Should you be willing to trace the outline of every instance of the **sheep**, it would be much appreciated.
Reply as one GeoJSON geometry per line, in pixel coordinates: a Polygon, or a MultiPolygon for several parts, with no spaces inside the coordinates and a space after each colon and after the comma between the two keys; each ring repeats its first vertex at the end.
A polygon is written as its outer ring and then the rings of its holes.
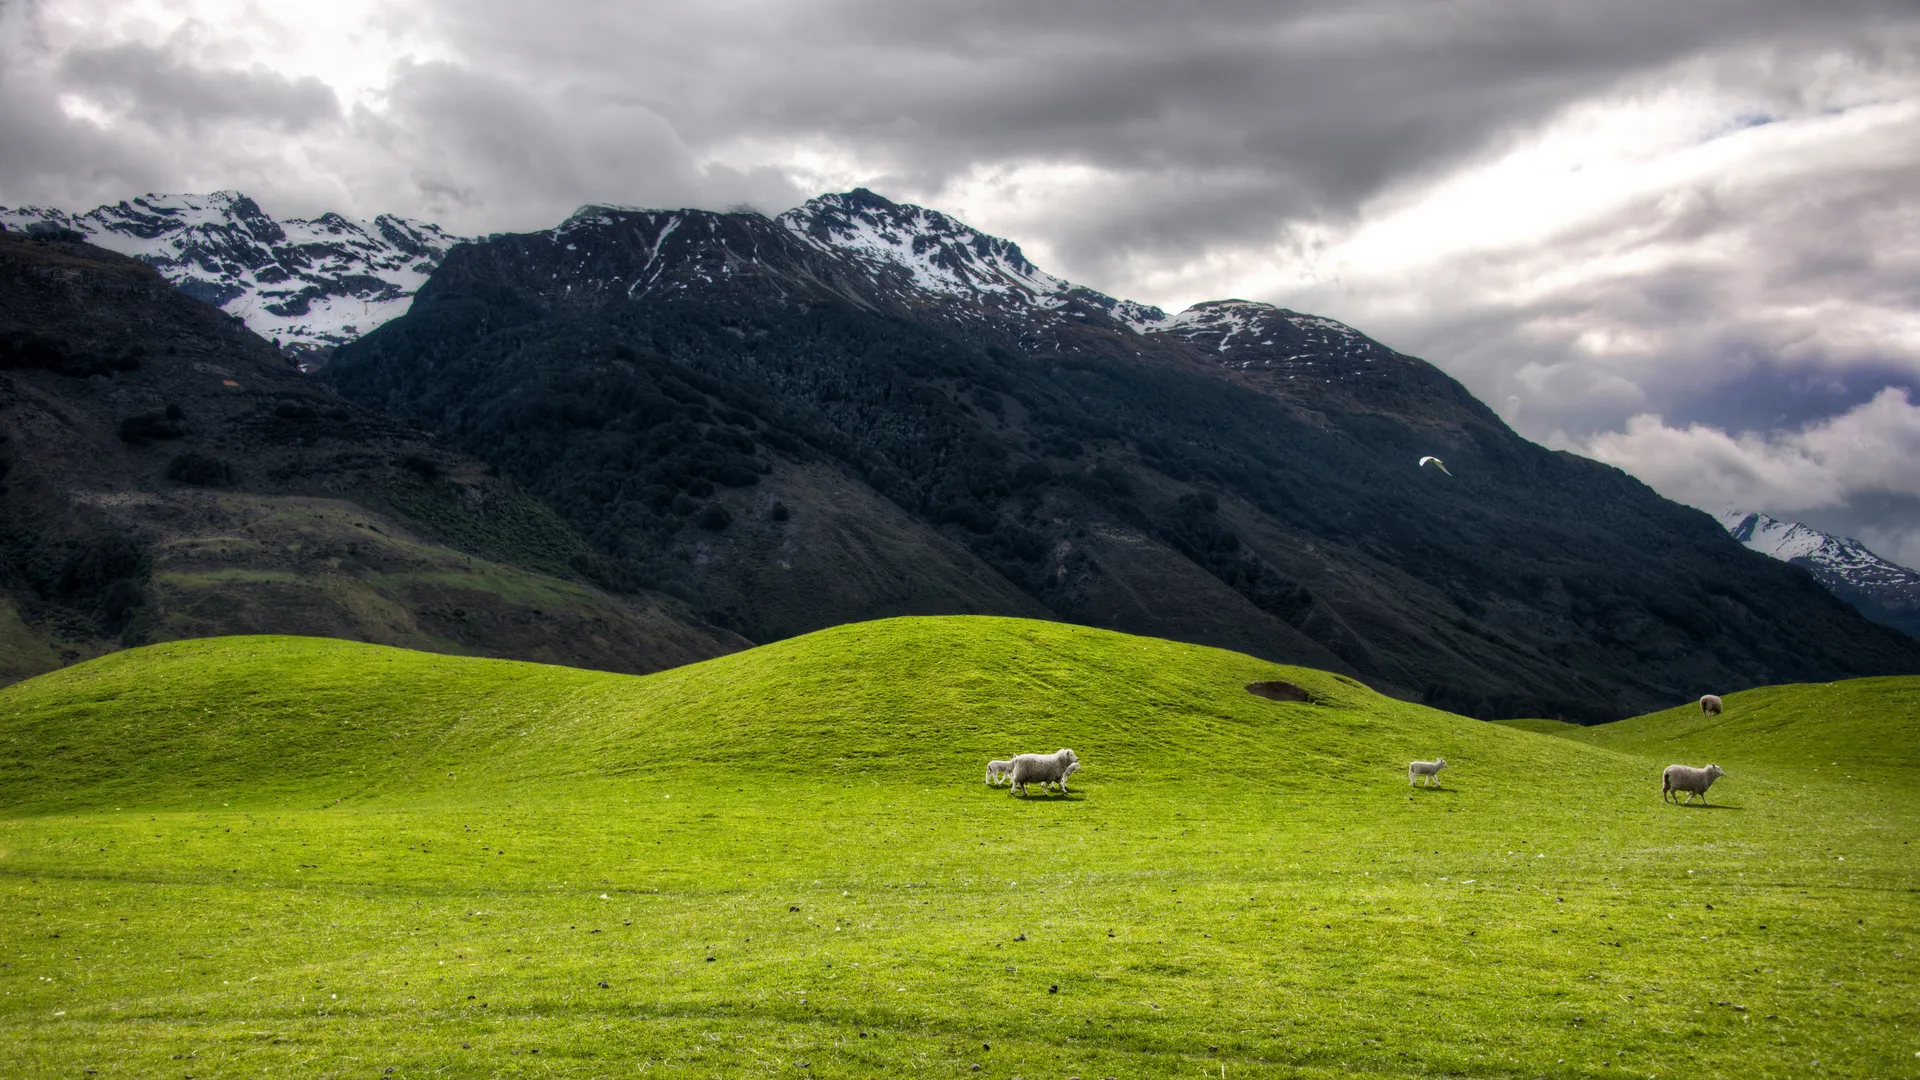
{"type": "Polygon", "coordinates": [[[1703,715],[1718,715],[1722,713],[1723,705],[1722,699],[1718,695],[1708,694],[1699,699],[1699,704],[1703,715]]]}
{"type": "Polygon", "coordinates": [[[1437,773],[1446,766],[1445,758],[1439,758],[1434,761],[1412,761],[1409,766],[1409,778],[1410,786],[1415,786],[1416,778],[1420,776],[1426,776],[1429,780],[1429,786],[1437,786],[1437,773]]]}
{"type": "Polygon", "coordinates": [[[1663,771],[1663,801],[1670,799],[1678,803],[1678,792],[1688,792],[1687,802],[1691,802],[1694,794],[1698,794],[1705,805],[1707,790],[1715,780],[1725,773],[1717,764],[1710,764],[1704,768],[1696,768],[1673,763],[1663,771]]]}
{"type": "Polygon", "coordinates": [[[985,783],[990,786],[996,786],[999,780],[1009,779],[1013,765],[1012,760],[989,760],[986,767],[985,783]]]}
{"type": "Polygon", "coordinates": [[[1063,748],[1052,754],[1020,754],[1013,759],[1010,780],[1010,794],[1017,790],[1022,796],[1026,796],[1028,783],[1040,782],[1044,794],[1048,784],[1057,782],[1065,792],[1065,777],[1077,768],[1078,762],[1077,755],[1070,749],[1063,748]]]}

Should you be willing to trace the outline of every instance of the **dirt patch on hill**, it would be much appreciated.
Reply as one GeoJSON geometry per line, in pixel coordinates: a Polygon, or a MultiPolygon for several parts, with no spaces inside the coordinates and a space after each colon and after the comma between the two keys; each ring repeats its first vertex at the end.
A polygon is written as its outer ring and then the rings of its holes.
{"type": "Polygon", "coordinates": [[[1253,695],[1276,701],[1289,701],[1314,703],[1316,699],[1305,689],[1295,684],[1284,681],[1265,681],[1248,684],[1246,690],[1253,695]]]}

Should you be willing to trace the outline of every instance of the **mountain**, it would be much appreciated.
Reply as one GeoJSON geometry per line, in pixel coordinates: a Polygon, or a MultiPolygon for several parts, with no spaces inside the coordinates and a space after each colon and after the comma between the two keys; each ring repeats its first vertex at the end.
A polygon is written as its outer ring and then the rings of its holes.
{"type": "Polygon", "coordinates": [[[84,243],[0,232],[0,681],[14,680],[125,645],[245,631],[317,634],[448,652],[543,660],[628,672],[647,671],[729,652],[745,642],[694,617],[680,600],[639,591],[548,508],[443,441],[343,399],[229,316],[169,285],[153,267],[84,243]]]}
{"type": "Polygon", "coordinates": [[[1718,518],[1736,540],[1755,551],[1807,569],[1817,581],[1857,608],[1869,619],[1920,638],[1920,573],[1879,557],[1855,539],[1831,535],[1800,523],[1779,520],[1763,514],[1728,508],[1718,518]]]}
{"type": "Polygon", "coordinates": [[[206,195],[147,195],[77,215],[46,207],[0,208],[0,223],[14,230],[68,230],[88,242],[147,263],[188,294],[241,318],[251,329],[310,360],[407,310],[413,295],[453,245],[462,241],[432,224],[386,214],[364,223],[329,213],[314,219],[276,220],[239,192],[221,191],[206,195]]]}
{"type": "Polygon", "coordinates": [[[1171,314],[1081,288],[1038,269],[1016,246],[938,213],[859,190],[821,197],[778,216],[589,206],[553,229],[455,246],[405,314],[341,348],[321,375],[349,398],[435,430],[537,494],[636,581],[687,600],[705,619],[762,642],[878,615],[962,612],[1050,617],[1212,645],[1354,675],[1391,692],[1476,716],[1559,716],[1595,722],[1760,683],[1920,670],[1920,643],[1867,622],[1801,572],[1740,549],[1709,516],[1667,501],[1619,470],[1524,441],[1445,373],[1332,320],[1234,299],[1171,314]],[[1446,459],[1452,475],[1416,464],[1429,453],[1446,459]]]}

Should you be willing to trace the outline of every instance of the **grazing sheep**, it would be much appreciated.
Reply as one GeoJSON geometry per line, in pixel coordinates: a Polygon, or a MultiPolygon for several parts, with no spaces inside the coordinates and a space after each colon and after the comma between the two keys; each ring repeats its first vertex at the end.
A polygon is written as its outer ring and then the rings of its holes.
{"type": "Polygon", "coordinates": [[[1014,757],[1010,781],[1010,792],[1017,791],[1023,796],[1027,794],[1027,784],[1040,783],[1045,794],[1047,784],[1058,782],[1065,791],[1065,778],[1078,763],[1077,755],[1070,749],[1063,748],[1052,754],[1021,754],[1014,757]]]}
{"type": "Polygon", "coordinates": [[[1446,766],[1445,758],[1439,758],[1434,761],[1412,761],[1409,766],[1409,778],[1410,786],[1414,786],[1418,776],[1426,776],[1429,780],[1428,786],[1437,786],[1437,773],[1446,766]]]}
{"type": "Polygon", "coordinates": [[[1700,699],[1699,704],[1703,715],[1718,715],[1722,713],[1723,709],[1722,699],[1718,695],[1707,694],[1700,699]]]}
{"type": "Polygon", "coordinates": [[[1000,780],[1009,779],[1013,765],[1012,760],[990,760],[986,766],[985,783],[994,787],[1000,780]]]}
{"type": "Polygon", "coordinates": [[[1663,801],[1670,799],[1678,803],[1678,792],[1688,792],[1687,802],[1691,802],[1694,794],[1699,794],[1704,805],[1707,790],[1715,780],[1725,773],[1717,764],[1710,764],[1704,768],[1696,768],[1678,764],[1667,766],[1663,773],[1663,801]]]}

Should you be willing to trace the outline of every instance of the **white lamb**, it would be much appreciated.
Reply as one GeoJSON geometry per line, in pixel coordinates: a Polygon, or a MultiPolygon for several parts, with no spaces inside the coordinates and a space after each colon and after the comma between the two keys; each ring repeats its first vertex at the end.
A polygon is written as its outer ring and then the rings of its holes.
{"type": "Polygon", "coordinates": [[[1070,749],[1063,748],[1052,754],[1019,754],[1013,760],[1010,782],[1010,792],[1015,791],[1025,797],[1029,783],[1040,783],[1044,794],[1049,783],[1059,783],[1063,794],[1066,790],[1066,777],[1078,768],[1077,755],[1070,749]]]}
{"type": "Polygon", "coordinates": [[[1688,793],[1686,802],[1691,802],[1694,795],[1698,793],[1704,805],[1707,790],[1715,780],[1725,773],[1717,764],[1710,764],[1704,768],[1696,768],[1678,764],[1667,766],[1663,773],[1663,801],[1670,799],[1679,803],[1678,793],[1683,791],[1688,793]]]}
{"type": "Polygon", "coordinates": [[[1428,786],[1438,786],[1437,773],[1447,765],[1443,757],[1430,762],[1424,761],[1412,761],[1409,766],[1409,778],[1410,786],[1415,786],[1417,777],[1424,776],[1429,780],[1428,786]]]}
{"type": "Polygon", "coordinates": [[[1012,760],[990,760],[986,766],[985,783],[990,786],[996,786],[1001,780],[1010,780],[1013,764],[1012,760]]]}
{"type": "Polygon", "coordinates": [[[1723,710],[1723,701],[1718,695],[1707,694],[1700,699],[1699,704],[1703,715],[1720,715],[1723,710]]]}

